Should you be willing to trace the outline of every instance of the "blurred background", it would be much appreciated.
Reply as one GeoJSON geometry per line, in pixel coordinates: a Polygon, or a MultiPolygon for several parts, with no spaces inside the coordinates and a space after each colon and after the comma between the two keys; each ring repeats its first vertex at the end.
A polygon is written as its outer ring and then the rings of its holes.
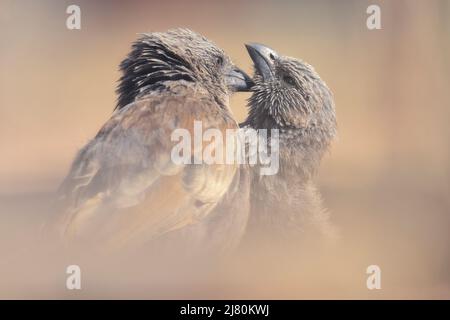
{"type": "MultiPolygon", "coordinates": [[[[252,73],[251,63],[243,44],[247,42],[260,42],[270,46],[282,54],[300,58],[312,64],[334,93],[339,125],[339,137],[324,161],[317,181],[326,205],[341,233],[342,243],[331,270],[344,260],[347,264],[330,277],[329,285],[291,286],[295,277],[290,273],[283,279],[273,280],[274,286],[223,289],[224,294],[217,297],[238,298],[450,298],[450,19],[450,1],[380,1],[222,1],[64,1],[0,0],[0,251],[4,258],[17,251],[19,238],[35,229],[44,214],[48,196],[58,187],[76,153],[110,116],[115,104],[115,91],[119,65],[139,32],[164,31],[176,27],[186,27],[203,34],[221,47],[245,70],[252,73]],[[368,291],[365,285],[366,267],[373,263],[382,268],[382,290],[368,291]],[[72,3],[81,7],[81,30],[68,30],[66,9],[72,3]],[[367,8],[372,3],[381,7],[381,30],[367,30],[367,8]]],[[[5,264],[0,264],[0,297],[33,297],[26,285],[16,286],[7,274],[5,264]]],[[[247,94],[236,94],[232,101],[232,109],[239,120],[245,119],[247,94]]],[[[318,273],[316,281],[326,280],[318,273]]]]}

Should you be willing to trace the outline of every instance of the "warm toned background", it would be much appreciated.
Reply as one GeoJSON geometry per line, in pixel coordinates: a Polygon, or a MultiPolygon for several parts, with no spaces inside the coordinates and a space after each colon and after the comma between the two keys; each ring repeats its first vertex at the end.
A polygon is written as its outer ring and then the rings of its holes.
{"type": "MultiPolygon", "coordinates": [[[[287,55],[301,58],[313,65],[335,94],[339,125],[339,138],[324,161],[318,181],[334,220],[341,229],[347,260],[354,260],[355,271],[361,279],[361,288],[353,296],[364,297],[450,298],[450,126],[450,1],[247,1],[243,2],[193,1],[16,1],[0,0],[0,249],[7,255],[13,250],[16,237],[34,226],[23,222],[38,221],[35,213],[46,194],[56,189],[77,150],[95,133],[111,113],[114,106],[118,65],[138,32],[161,31],[175,27],[187,27],[205,35],[226,50],[237,64],[251,73],[250,61],[243,46],[246,41],[262,42],[287,55]],[[383,269],[383,295],[365,290],[365,266],[378,263],[383,269]],[[82,12],[82,30],[69,31],[65,28],[66,8],[70,4],[79,4],[82,12]],[[366,7],[374,2],[382,8],[382,30],[369,31],[366,27],[366,7]]],[[[233,97],[232,106],[237,118],[244,119],[246,112],[245,103],[248,93],[233,97]]],[[[272,292],[273,297],[285,297],[282,287],[272,292]]],[[[303,292],[293,292],[288,297],[309,297],[303,292]]],[[[313,297],[330,297],[324,291],[313,297]]]]}

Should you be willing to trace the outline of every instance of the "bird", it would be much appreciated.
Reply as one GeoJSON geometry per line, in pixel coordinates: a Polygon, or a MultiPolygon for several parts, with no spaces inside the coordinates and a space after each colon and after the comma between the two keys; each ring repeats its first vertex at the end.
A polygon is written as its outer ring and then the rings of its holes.
{"type": "Polygon", "coordinates": [[[295,247],[301,241],[307,241],[319,238],[324,239],[336,239],[337,231],[331,222],[329,212],[324,208],[320,194],[314,182],[322,158],[329,148],[337,133],[337,124],[334,99],[331,91],[312,66],[301,60],[279,54],[269,47],[258,43],[247,43],[246,47],[254,66],[252,94],[248,101],[248,116],[241,126],[243,128],[274,130],[278,132],[278,147],[272,149],[278,152],[279,162],[278,173],[271,175],[260,175],[260,165],[256,165],[251,168],[250,214],[247,229],[246,238],[256,242],[258,246],[262,246],[262,239],[265,243],[283,246],[291,244],[295,247]]]}
{"type": "MultiPolygon", "coordinates": [[[[194,132],[195,121],[200,121],[203,129],[213,128],[222,131],[240,128],[229,109],[229,96],[235,92],[248,91],[252,83],[248,75],[234,64],[226,53],[205,37],[189,29],[179,28],[161,32],[143,33],[132,45],[130,52],[120,65],[121,75],[117,89],[118,99],[113,113],[96,135],[77,154],[66,177],[63,181],[58,192],[60,210],[52,223],[66,243],[83,244],[93,248],[106,248],[112,251],[143,247],[165,238],[169,239],[178,238],[188,251],[190,245],[202,243],[219,247],[234,246],[245,229],[249,207],[249,174],[236,164],[174,163],[172,153],[175,142],[170,138],[176,128],[184,128],[190,133],[194,132]]],[[[200,156],[194,152],[192,158],[200,156]]]]}

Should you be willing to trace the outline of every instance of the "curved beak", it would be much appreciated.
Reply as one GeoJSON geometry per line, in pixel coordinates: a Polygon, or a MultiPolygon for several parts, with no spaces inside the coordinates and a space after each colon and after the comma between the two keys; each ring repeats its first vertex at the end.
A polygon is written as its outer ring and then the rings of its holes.
{"type": "Polygon", "coordinates": [[[243,71],[239,68],[235,67],[226,75],[226,79],[227,85],[229,89],[235,92],[242,91],[250,91],[251,87],[253,86],[253,82],[251,78],[243,71]]]}
{"type": "Polygon", "coordinates": [[[264,80],[268,80],[273,78],[274,74],[275,61],[279,55],[272,49],[264,45],[256,43],[249,43],[245,45],[250,56],[254,63],[255,69],[260,73],[264,80]]]}

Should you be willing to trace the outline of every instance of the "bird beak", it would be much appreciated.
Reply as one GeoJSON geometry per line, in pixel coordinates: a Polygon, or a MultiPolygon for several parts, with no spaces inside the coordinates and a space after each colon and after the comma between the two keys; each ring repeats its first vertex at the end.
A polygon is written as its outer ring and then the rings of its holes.
{"type": "Polygon", "coordinates": [[[250,56],[254,63],[255,68],[261,75],[265,81],[273,78],[274,76],[275,61],[278,57],[278,54],[272,49],[264,45],[256,43],[250,43],[245,45],[250,56]]]}
{"type": "Polygon", "coordinates": [[[253,85],[253,81],[252,80],[245,72],[240,69],[236,67],[235,66],[226,76],[226,80],[228,88],[234,92],[243,91],[245,92],[250,90],[253,85]]]}

